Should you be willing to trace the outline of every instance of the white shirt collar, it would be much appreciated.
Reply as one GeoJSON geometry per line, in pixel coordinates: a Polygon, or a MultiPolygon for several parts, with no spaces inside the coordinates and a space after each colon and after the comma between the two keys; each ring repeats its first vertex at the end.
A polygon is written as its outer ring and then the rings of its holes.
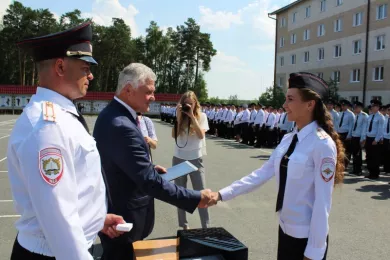
{"type": "Polygon", "coordinates": [[[75,106],[71,100],[60,94],[59,93],[44,87],[37,87],[36,95],[34,95],[34,100],[39,101],[48,101],[58,105],[63,109],[66,111],[71,113],[77,116],[79,116],[79,115],[75,106]]]}
{"type": "Polygon", "coordinates": [[[296,127],[295,132],[296,133],[298,134],[298,141],[301,142],[311,133],[316,129],[318,128],[318,125],[316,121],[313,121],[298,132],[296,127]]]}
{"type": "Polygon", "coordinates": [[[137,116],[135,110],[133,109],[128,105],[116,96],[114,96],[114,99],[124,106],[124,107],[128,109],[129,113],[130,112],[134,119],[136,119],[137,116]]]}

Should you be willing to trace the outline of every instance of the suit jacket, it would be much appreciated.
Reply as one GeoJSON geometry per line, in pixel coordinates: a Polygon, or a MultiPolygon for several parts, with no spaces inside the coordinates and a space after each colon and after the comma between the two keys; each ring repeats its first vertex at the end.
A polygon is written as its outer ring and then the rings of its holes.
{"type": "Polygon", "coordinates": [[[133,227],[132,231],[121,236],[120,239],[126,238],[127,242],[131,242],[143,239],[151,233],[154,223],[154,198],[158,199],[171,204],[188,212],[193,213],[200,201],[201,196],[199,191],[188,190],[163,179],[155,169],[153,164],[149,161],[149,150],[140,129],[138,127],[135,119],[127,108],[114,99],[110,103],[106,108],[102,110],[97,119],[93,134],[96,140],[101,159],[102,166],[105,172],[107,189],[111,195],[112,205],[108,205],[108,212],[120,215],[124,218],[127,223],[133,223],[133,227]]]}

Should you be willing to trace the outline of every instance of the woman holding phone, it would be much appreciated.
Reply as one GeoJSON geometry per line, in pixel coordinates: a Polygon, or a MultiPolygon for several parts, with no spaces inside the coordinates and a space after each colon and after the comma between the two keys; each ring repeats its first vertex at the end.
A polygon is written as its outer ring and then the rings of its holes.
{"type": "MultiPolygon", "coordinates": [[[[205,170],[202,157],[206,155],[206,147],[205,134],[209,129],[207,117],[205,113],[201,112],[199,103],[195,93],[191,91],[189,91],[183,94],[177,106],[177,120],[172,131],[172,136],[175,140],[175,148],[172,163],[173,166],[181,163],[185,161],[189,161],[199,169],[189,174],[192,184],[194,190],[203,190],[205,187],[205,170]]],[[[199,208],[201,223],[202,228],[209,228],[209,214],[207,208],[199,208]]],[[[178,209],[178,218],[179,226],[185,229],[189,229],[189,225],[187,220],[185,211],[178,209]]],[[[187,175],[174,180],[177,186],[187,187],[187,175]]]]}

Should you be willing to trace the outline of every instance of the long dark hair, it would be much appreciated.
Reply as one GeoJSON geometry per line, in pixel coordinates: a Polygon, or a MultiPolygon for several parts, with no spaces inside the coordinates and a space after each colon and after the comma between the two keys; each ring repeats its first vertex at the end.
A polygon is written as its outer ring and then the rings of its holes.
{"type": "Polygon", "coordinates": [[[337,151],[337,157],[335,179],[335,184],[339,184],[343,182],[344,176],[344,170],[345,150],[342,141],[337,133],[334,128],[333,121],[331,115],[326,108],[319,95],[315,92],[306,88],[302,88],[304,89],[299,89],[301,97],[302,97],[303,101],[307,101],[314,100],[316,104],[313,113],[313,119],[317,121],[318,125],[332,138],[336,145],[337,151]]]}

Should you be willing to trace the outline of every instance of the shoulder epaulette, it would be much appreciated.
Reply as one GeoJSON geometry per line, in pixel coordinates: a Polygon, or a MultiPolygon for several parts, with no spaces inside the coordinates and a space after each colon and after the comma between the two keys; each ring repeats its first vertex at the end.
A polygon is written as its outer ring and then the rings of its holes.
{"type": "Polygon", "coordinates": [[[51,102],[45,101],[44,103],[43,101],[42,108],[43,120],[46,121],[52,122],[56,122],[56,116],[54,104],[51,102]]]}
{"type": "Polygon", "coordinates": [[[323,140],[324,139],[330,138],[330,137],[325,131],[325,130],[320,127],[319,126],[316,130],[316,134],[319,138],[319,139],[323,140]]]}

